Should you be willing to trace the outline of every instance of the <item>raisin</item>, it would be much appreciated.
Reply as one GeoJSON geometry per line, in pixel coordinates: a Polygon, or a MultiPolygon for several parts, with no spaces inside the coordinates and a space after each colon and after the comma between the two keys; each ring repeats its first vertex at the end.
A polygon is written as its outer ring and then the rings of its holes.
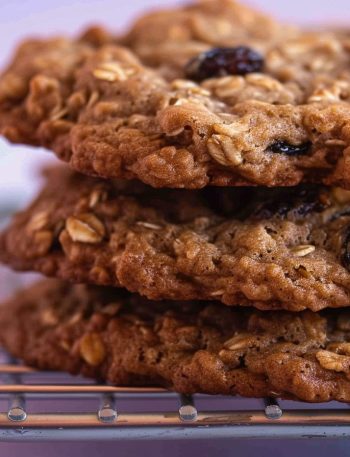
{"type": "Polygon", "coordinates": [[[262,56],[257,52],[248,47],[242,46],[231,48],[215,48],[201,54],[190,61],[186,66],[185,71],[188,78],[198,81],[202,81],[209,78],[220,77],[231,75],[244,75],[255,72],[260,72],[263,70],[264,60],[262,56]]]}
{"type": "Polygon", "coordinates": [[[349,209],[345,209],[345,210],[334,213],[330,219],[331,223],[332,222],[342,217],[345,217],[350,216],[350,211],[349,209]]]}
{"type": "Polygon", "coordinates": [[[272,152],[292,156],[298,156],[305,155],[310,151],[311,147],[311,142],[307,142],[300,145],[293,145],[282,140],[273,143],[269,148],[272,152]]]}
{"type": "Polygon", "coordinates": [[[348,229],[346,234],[345,235],[341,256],[342,265],[349,270],[350,270],[350,230],[348,229]]]}
{"type": "Polygon", "coordinates": [[[266,192],[264,198],[257,199],[256,206],[250,215],[251,218],[256,220],[267,219],[274,217],[285,219],[300,219],[311,213],[319,213],[327,209],[328,204],[323,203],[320,197],[322,192],[322,187],[311,185],[307,187],[303,186],[299,186],[295,188],[274,189],[270,198],[266,192]]]}

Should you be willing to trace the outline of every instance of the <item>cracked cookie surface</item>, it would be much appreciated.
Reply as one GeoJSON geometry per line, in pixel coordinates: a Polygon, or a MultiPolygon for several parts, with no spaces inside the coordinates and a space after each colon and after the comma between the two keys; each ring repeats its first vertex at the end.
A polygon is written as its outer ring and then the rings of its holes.
{"type": "Polygon", "coordinates": [[[332,189],[315,186],[275,189],[248,188],[204,189],[195,191],[170,189],[157,190],[138,182],[126,181],[108,181],[76,174],[65,168],[48,170],[47,183],[42,192],[29,208],[16,215],[10,225],[0,236],[0,260],[19,270],[34,270],[74,282],[123,287],[153,299],[190,300],[194,299],[217,300],[229,305],[255,306],[261,309],[284,309],[298,311],[306,308],[316,311],[326,307],[346,307],[350,302],[350,192],[338,188],[332,189]]]}
{"type": "Polygon", "coordinates": [[[90,30],[76,40],[69,38],[27,41],[18,50],[12,62],[0,78],[0,132],[11,141],[48,147],[79,172],[106,178],[138,179],[154,187],[201,188],[210,184],[220,186],[235,186],[246,184],[273,186],[292,186],[302,182],[315,182],[350,187],[350,117],[349,38],[344,34],[326,31],[309,33],[281,25],[258,13],[228,0],[223,0],[218,9],[213,1],[207,1],[174,10],[157,12],[141,18],[124,37],[115,37],[100,29],[90,30]],[[208,51],[225,48],[237,58],[237,48],[248,50],[239,54],[246,62],[242,74],[242,62],[228,62],[220,57],[214,61],[218,68],[208,65],[208,51]],[[188,80],[188,65],[193,59],[201,81],[188,80]]]}
{"type": "Polygon", "coordinates": [[[48,280],[23,291],[0,307],[0,342],[13,356],[23,359],[26,363],[43,370],[62,370],[87,376],[121,386],[162,386],[179,392],[236,395],[251,397],[264,397],[269,396],[296,399],[312,402],[335,400],[350,402],[350,316],[347,310],[314,313],[306,311],[300,313],[274,312],[228,308],[213,302],[153,302],[117,289],[70,285],[56,280],[48,280]]]}

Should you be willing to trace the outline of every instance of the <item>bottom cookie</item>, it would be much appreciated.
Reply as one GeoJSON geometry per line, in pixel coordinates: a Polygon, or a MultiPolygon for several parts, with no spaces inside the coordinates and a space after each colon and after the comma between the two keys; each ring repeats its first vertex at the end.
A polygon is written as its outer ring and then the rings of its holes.
{"type": "Polygon", "coordinates": [[[180,392],[237,395],[252,397],[271,396],[317,402],[333,400],[350,402],[350,310],[315,312],[305,311],[300,313],[268,312],[238,308],[229,308],[216,303],[182,302],[153,302],[117,289],[72,285],[56,280],[46,280],[23,291],[0,307],[0,341],[11,354],[40,369],[62,370],[123,386],[153,385],[166,387],[180,392]]]}

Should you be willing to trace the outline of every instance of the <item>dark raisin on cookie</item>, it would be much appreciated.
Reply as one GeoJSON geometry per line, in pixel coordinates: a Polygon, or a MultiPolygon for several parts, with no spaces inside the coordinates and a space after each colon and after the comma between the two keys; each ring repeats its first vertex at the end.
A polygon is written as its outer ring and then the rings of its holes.
{"type": "Polygon", "coordinates": [[[232,217],[244,221],[248,219],[259,221],[265,219],[270,219],[276,217],[283,219],[299,220],[312,213],[319,213],[324,211],[331,206],[331,200],[327,198],[328,192],[323,186],[311,184],[285,188],[273,189],[260,187],[226,188],[210,188],[201,192],[206,203],[216,214],[226,217],[232,217]]]}
{"type": "Polygon", "coordinates": [[[257,220],[268,219],[274,217],[289,218],[297,220],[311,213],[319,213],[327,209],[330,203],[322,200],[322,186],[312,185],[309,186],[299,186],[295,188],[281,188],[278,192],[274,192],[272,197],[266,192],[261,193],[261,198],[256,198],[256,206],[249,217],[257,220]]]}
{"type": "Polygon", "coordinates": [[[344,267],[350,270],[350,227],[348,227],[345,234],[342,250],[341,256],[341,260],[344,267]]]}
{"type": "Polygon", "coordinates": [[[302,144],[298,145],[293,145],[285,141],[281,140],[275,142],[269,146],[269,150],[273,152],[273,153],[284,154],[290,156],[299,156],[308,154],[310,150],[312,145],[311,142],[306,142],[302,144]]]}
{"type": "Polygon", "coordinates": [[[215,48],[201,54],[190,61],[187,65],[185,69],[186,76],[190,79],[200,81],[211,78],[232,75],[245,75],[251,73],[263,71],[264,59],[259,53],[248,47],[242,46],[238,47],[230,48],[215,48]]]}

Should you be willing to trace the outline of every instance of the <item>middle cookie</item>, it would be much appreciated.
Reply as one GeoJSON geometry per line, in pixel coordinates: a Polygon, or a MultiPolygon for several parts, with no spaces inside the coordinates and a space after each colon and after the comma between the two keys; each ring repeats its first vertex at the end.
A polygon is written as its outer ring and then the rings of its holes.
{"type": "Polygon", "coordinates": [[[217,189],[211,188],[199,191],[173,190],[155,190],[139,183],[119,181],[110,182],[78,175],[62,168],[47,171],[47,184],[39,196],[28,209],[16,215],[11,225],[0,237],[0,260],[19,270],[34,270],[71,281],[123,287],[152,299],[201,300],[218,300],[228,305],[255,306],[260,309],[312,310],[317,311],[326,307],[341,307],[350,305],[350,192],[319,187],[276,189],[266,190],[250,188],[217,189]]]}

